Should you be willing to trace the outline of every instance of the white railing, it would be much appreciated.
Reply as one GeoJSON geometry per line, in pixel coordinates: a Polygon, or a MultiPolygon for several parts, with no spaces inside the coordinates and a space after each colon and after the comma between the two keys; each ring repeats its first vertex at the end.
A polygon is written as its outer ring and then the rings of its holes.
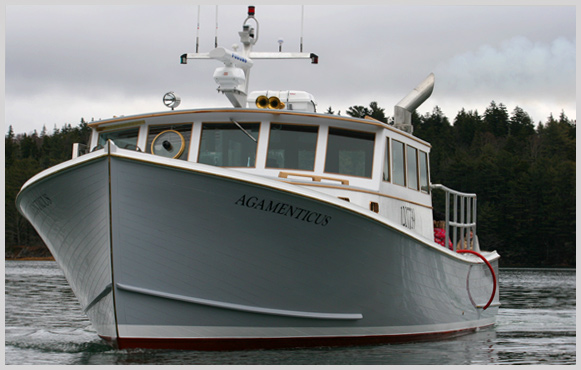
{"type": "Polygon", "coordinates": [[[74,159],[78,157],[87,153],[87,145],[78,143],[73,143],[72,154],[72,159],[74,159]]]}
{"type": "Polygon", "coordinates": [[[443,190],[445,197],[445,246],[449,246],[449,241],[452,240],[454,251],[461,249],[469,249],[480,253],[480,248],[476,232],[477,198],[476,194],[470,193],[463,193],[449,188],[440,184],[432,184],[431,188],[435,190],[443,190]],[[450,230],[452,234],[452,238],[450,240],[450,230]]]}

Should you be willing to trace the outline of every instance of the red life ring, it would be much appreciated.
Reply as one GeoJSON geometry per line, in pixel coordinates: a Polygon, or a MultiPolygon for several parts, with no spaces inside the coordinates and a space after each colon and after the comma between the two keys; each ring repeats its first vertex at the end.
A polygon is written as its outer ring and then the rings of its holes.
{"type": "Polygon", "coordinates": [[[486,258],[479,253],[471,250],[458,250],[455,252],[460,253],[470,253],[475,255],[481,258],[486,264],[491,272],[493,279],[493,289],[492,294],[488,302],[483,308],[483,310],[486,310],[490,305],[494,297],[496,290],[497,283],[496,280],[496,276],[493,268],[486,258]]]}

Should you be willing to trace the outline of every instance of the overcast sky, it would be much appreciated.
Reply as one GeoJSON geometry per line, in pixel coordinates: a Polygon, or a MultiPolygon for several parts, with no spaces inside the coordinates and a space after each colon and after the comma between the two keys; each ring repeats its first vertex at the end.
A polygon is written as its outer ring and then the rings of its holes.
{"type": "MultiPolygon", "coordinates": [[[[491,101],[504,104],[510,113],[518,105],[538,123],[552,114],[557,118],[563,110],[569,119],[576,119],[576,10],[574,6],[487,6],[305,5],[304,10],[304,51],[319,54],[318,66],[302,60],[282,61],[257,60],[252,70],[249,90],[303,90],[315,95],[318,112],[324,112],[330,107],[344,115],[348,107],[376,102],[392,117],[394,105],[432,72],[437,76],[433,94],[417,111],[422,115],[439,106],[451,122],[460,109],[475,110],[482,114],[491,101]]],[[[49,132],[66,123],[76,126],[82,117],[87,121],[134,114],[167,110],[161,99],[166,92],[173,91],[183,99],[179,109],[231,106],[226,97],[216,91],[212,72],[223,64],[213,60],[190,61],[186,66],[179,63],[180,54],[195,51],[198,5],[106,5],[60,6],[12,5],[6,6],[5,71],[5,132],[10,124],[16,133],[40,132],[45,125],[49,132]]],[[[301,5],[277,6],[256,3],[256,16],[260,26],[259,40],[253,51],[278,51],[277,38],[284,38],[283,51],[298,51],[301,31],[301,5]]],[[[239,42],[238,33],[246,16],[247,5],[220,5],[218,9],[218,44],[227,48],[239,42]]],[[[201,5],[200,52],[208,52],[213,48],[216,22],[216,5],[201,5]]]]}

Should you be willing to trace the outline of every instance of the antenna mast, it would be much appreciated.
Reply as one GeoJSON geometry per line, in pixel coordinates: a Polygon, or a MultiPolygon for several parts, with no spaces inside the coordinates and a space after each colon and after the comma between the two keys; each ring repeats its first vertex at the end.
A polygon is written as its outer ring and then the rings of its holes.
{"type": "MultiPolygon", "coordinates": [[[[181,55],[180,60],[181,64],[187,64],[187,59],[214,59],[224,63],[224,67],[220,67],[216,69],[213,76],[215,81],[219,84],[218,90],[226,95],[234,107],[245,107],[248,90],[248,80],[251,69],[253,65],[253,59],[310,59],[313,64],[318,64],[318,56],[312,53],[272,52],[252,52],[252,48],[258,40],[259,34],[259,26],[258,22],[255,18],[255,6],[248,6],[248,16],[244,22],[242,31],[239,32],[240,40],[243,45],[242,53],[226,49],[222,47],[217,47],[208,53],[188,53],[181,55]],[[256,30],[247,23],[250,19],[255,22],[256,30]]],[[[216,32],[215,43],[217,46],[217,8],[216,11],[216,32]]],[[[302,49],[302,34],[301,36],[301,51],[302,49]]]]}

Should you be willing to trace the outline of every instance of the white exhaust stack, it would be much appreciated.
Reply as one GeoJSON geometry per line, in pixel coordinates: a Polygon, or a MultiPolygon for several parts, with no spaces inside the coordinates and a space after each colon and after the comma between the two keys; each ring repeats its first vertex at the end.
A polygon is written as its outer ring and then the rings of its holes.
{"type": "Polygon", "coordinates": [[[394,107],[394,127],[411,134],[413,131],[413,127],[411,121],[411,113],[417,108],[426,100],[429,98],[433,90],[435,81],[435,77],[432,72],[428,77],[415,88],[398,103],[394,107]]]}

